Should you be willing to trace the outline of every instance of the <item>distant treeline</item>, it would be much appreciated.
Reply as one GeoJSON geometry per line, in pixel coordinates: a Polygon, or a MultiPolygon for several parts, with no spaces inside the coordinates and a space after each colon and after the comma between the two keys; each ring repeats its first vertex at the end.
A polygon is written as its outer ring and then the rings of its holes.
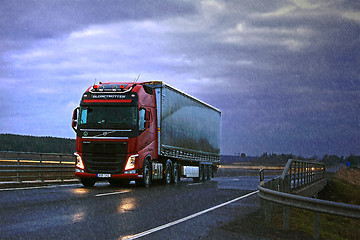
{"type": "MultiPolygon", "coordinates": [[[[240,155],[233,156],[231,155],[225,155],[221,156],[221,162],[227,164],[225,163],[242,162],[250,162],[254,164],[275,165],[285,165],[289,158],[290,159],[299,159],[299,157],[297,157],[292,154],[273,154],[275,153],[270,154],[264,153],[260,156],[247,156],[243,153],[240,155]]],[[[302,158],[301,160],[307,160],[302,158]]]]}
{"type": "Polygon", "coordinates": [[[75,140],[71,139],[51,137],[44,137],[28,136],[9,134],[0,134],[0,151],[9,151],[26,152],[49,153],[67,153],[71,154],[75,152],[76,148],[75,144],[75,140]]]}
{"type": "Polygon", "coordinates": [[[345,164],[349,163],[353,166],[357,167],[360,163],[360,156],[350,155],[346,157],[342,156],[332,155],[325,155],[321,158],[315,156],[308,158],[291,154],[279,154],[273,153],[269,154],[266,152],[259,156],[246,156],[244,153],[236,156],[226,155],[221,156],[221,162],[224,164],[228,163],[241,162],[251,162],[255,164],[274,165],[285,165],[289,158],[290,159],[309,161],[317,161],[326,164],[327,166],[331,166],[339,164],[345,164]]]}

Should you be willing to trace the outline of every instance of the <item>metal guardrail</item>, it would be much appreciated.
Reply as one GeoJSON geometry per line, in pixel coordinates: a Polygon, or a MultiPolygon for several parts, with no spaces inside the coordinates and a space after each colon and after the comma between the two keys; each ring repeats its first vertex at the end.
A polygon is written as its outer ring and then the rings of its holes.
{"type": "Polygon", "coordinates": [[[23,152],[0,152],[0,182],[18,182],[39,180],[43,182],[46,180],[58,180],[63,181],[66,179],[74,179],[75,166],[74,161],[74,155],[70,154],[33,153],[23,152]]]}
{"type": "Polygon", "coordinates": [[[360,206],[335,202],[305,197],[289,193],[307,185],[315,184],[325,178],[325,166],[322,164],[310,162],[298,161],[290,159],[287,163],[281,176],[258,186],[259,194],[261,201],[261,207],[265,216],[265,222],[271,222],[271,216],[272,204],[275,203],[283,205],[283,225],[285,229],[289,230],[289,207],[295,207],[309,210],[314,212],[314,231],[313,235],[314,239],[319,239],[319,213],[331,214],[340,216],[360,219],[360,206]]]}

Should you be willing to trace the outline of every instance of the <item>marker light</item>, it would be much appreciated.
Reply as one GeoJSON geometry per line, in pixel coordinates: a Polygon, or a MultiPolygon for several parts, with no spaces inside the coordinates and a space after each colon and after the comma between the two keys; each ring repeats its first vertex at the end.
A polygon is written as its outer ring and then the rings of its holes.
{"type": "Polygon", "coordinates": [[[128,159],[127,163],[125,167],[125,171],[135,168],[135,165],[136,159],[139,155],[137,154],[135,155],[131,155],[128,159]]]}
{"type": "Polygon", "coordinates": [[[75,167],[83,170],[85,169],[84,166],[81,156],[77,153],[74,153],[74,154],[76,157],[76,163],[75,167]]]}

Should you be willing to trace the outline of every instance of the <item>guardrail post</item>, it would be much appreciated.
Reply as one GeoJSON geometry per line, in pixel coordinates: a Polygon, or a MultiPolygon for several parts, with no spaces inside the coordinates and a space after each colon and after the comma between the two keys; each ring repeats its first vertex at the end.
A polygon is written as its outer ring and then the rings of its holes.
{"type": "Polygon", "coordinates": [[[283,226],[285,230],[289,230],[289,206],[284,206],[283,209],[283,226]]]}
{"type": "Polygon", "coordinates": [[[21,182],[20,173],[20,157],[18,152],[17,155],[17,167],[16,176],[16,180],[17,182],[21,182]]]}
{"type": "Polygon", "coordinates": [[[303,170],[304,174],[303,172],[303,177],[304,181],[303,179],[305,186],[308,182],[307,181],[307,163],[303,163],[303,170]]]}
{"type": "Polygon", "coordinates": [[[265,217],[265,200],[262,198],[260,198],[260,216],[263,220],[265,217]]]}
{"type": "Polygon", "coordinates": [[[301,161],[299,165],[300,165],[300,186],[303,186],[303,164],[301,161]]]}
{"type": "Polygon", "coordinates": [[[59,174],[59,178],[63,183],[64,180],[62,172],[62,155],[59,155],[59,169],[60,169],[59,174]]]}
{"type": "Polygon", "coordinates": [[[266,224],[269,224],[271,221],[271,216],[272,206],[271,202],[265,200],[264,205],[265,206],[264,210],[265,216],[265,220],[266,224]]]}
{"type": "Polygon", "coordinates": [[[44,155],[40,154],[40,170],[39,177],[41,182],[44,182],[43,174],[43,170],[42,165],[43,156],[44,155]]]}
{"type": "Polygon", "coordinates": [[[293,167],[292,169],[293,164],[290,165],[289,180],[289,184],[290,182],[289,187],[289,192],[291,190],[292,186],[292,182],[293,172],[292,174],[293,169],[293,167]]]}
{"type": "Polygon", "coordinates": [[[315,211],[314,214],[314,229],[313,238],[315,239],[319,239],[319,224],[320,226],[319,219],[319,212],[315,211]]]}
{"type": "Polygon", "coordinates": [[[301,171],[301,166],[299,162],[297,162],[297,187],[300,187],[301,185],[300,183],[301,179],[301,175],[300,177],[301,171]]]}
{"type": "Polygon", "coordinates": [[[289,193],[291,189],[291,176],[286,176],[285,181],[285,187],[284,192],[289,193]]]}
{"type": "Polygon", "coordinates": [[[284,182],[287,180],[285,178],[284,180],[279,178],[279,190],[280,192],[284,192],[285,187],[284,184],[285,186],[284,182]]]}
{"type": "Polygon", "coordinates": [[[301,161],[299,164],[300,170],[299,183],[300,181],[299,186],[302,187],[303,185],[303,164],[301,161]]]}
{"type": "Polygon", "coordinates": [[[263,185],[264,183],[264,169],[265,168],[261,167],[259,173],[260,181],[260,185],[263,185]]]}
{"type": "Polygon", "coordinates": [[[315,181],[314,180],[314,169],[315,169],[313,164],[312,163],[311,172],[311,182],[315,181]]]}

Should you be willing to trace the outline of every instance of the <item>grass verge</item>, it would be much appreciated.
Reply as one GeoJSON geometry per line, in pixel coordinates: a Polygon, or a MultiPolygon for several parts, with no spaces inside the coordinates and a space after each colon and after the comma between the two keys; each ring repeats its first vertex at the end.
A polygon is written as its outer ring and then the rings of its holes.
{"type": "MultiPolygon", "coordinates": [[[[321,199],[351,204],[360,205],[360,188],[358,185],[352,184],[345,180],[343,176],[346,174],[347,178],[352,175],[357,179],[359,170],[349,169],[341,171],[340,175],[336,175],[331,179],[329,183],[319,195],[318,197],[321,199]]],[[[360,219],[355,219],[327,214],[320,214],[320,239],[339,240],[350,239],[358,239],[360,235],[360,219]]],[[[290,208],[290,231],[299,231],[309,236],[313,236],[314,213],[310,211],[294,208],[290,208]]],[[[282,215],[281,211],[277,211],[271,223],[271,226],[277,229],[282,229],[282,215]]]]}

